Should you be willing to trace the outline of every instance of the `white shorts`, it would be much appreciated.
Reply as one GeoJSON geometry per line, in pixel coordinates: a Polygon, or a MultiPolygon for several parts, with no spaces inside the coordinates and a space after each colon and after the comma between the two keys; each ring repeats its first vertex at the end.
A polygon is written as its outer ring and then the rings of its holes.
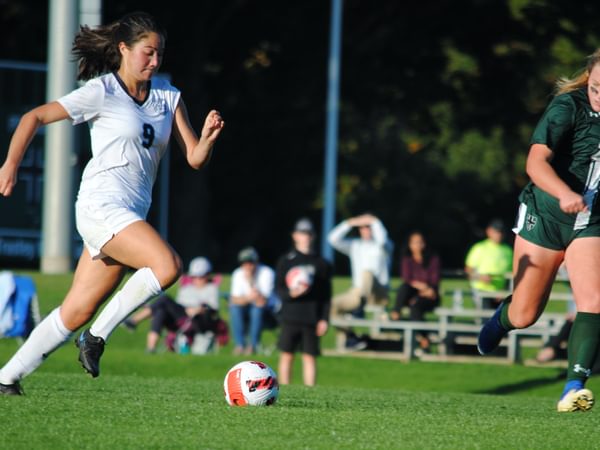
{"type": "Polygon", "coordinates": [[[105,170],[90,177],[83,177],[75,205],[76,227],[93,259],[101,259],[106,256],[101,251],[102,247],[118,233],[134,222],[146,219],[151,200],[151,183],[142,175],[134,171],[128,166],[121,166],[105,170]]]}
{"type": "Polygon", "coordinates": [[[137,221],[145,220],[145,215],[120,205],[102,204],[104,205],[88,204],[81,204],[78,202],[75,209],[76,221],[76,226],[85,246],[91,255],[93,259],[103,259],[106,255],[101,252],[101,248],[117,234],[129,225],[137,221]]]}

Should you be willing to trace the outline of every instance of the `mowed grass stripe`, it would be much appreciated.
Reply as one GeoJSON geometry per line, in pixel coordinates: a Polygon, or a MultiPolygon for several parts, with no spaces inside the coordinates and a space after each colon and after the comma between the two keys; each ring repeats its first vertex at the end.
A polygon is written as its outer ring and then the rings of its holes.
{"type": "MultiPolygon", "coordinates": [[[[600,420],[599,409],[585,414],[557,414],[554,409],[564,381],[562,369],[482,364],[404,362],[344,357],[323,357],[319,359],[318,387],[312,389],[302,386],[300,360],[295,361],[293,385],[282,387],[277,405],[269,408],[232,408],[225,404],[222,385],[225,372],[241,359],[231,355],[229,346],[216,355],[197,356],[163,353],[148,355],[143,352],[147,324],[132,335],[119,327],[110,339],[102,360],[100,377],[95,380],[84,374],[77,360],[77,350],[71,341],[57,350],[40,369],[22,382],[27,395],[21,398],[0,398],[0,449],[247,449],[262,448],[285,449],[502,448],[578,448],[582,443],[592,445],[600,420]]],[[[47,313],[60,301],[71,277],[38,276],[42,313],[47,313]]],[[[7,361],[17,348],[15,340],[0,339],[0,363],[7,361]]],[[[277,352],[256,357],[277,369],[277,352]]],[[[595,375],[587,385],[600,395],[600,383],[595,375]]],[[[266,332],[265,343],[273,344],[276,334],[266,332]]],[[[333,344],[331,331],[324,341],[325,346],[333,344]]]]}
{"type": "Polygon", "coordinates": [[[250,448],[573,448],[573,435],[592,436],[600,421],[597,414],[559,414],[554,411],[554,397],[422,392],[397,389],[321,386],[311,389],[299,385],[283,386],[278,404],[268,408],[232,408],[225,404],[220,380],[115,375],[93,380],[78,374],[45,373],[32,375],[26,398],[0,398],[0,418],[3,424],[0,448],[95,448],[99,449],[136,448],[213,448],[217,449],[250,448]]]}

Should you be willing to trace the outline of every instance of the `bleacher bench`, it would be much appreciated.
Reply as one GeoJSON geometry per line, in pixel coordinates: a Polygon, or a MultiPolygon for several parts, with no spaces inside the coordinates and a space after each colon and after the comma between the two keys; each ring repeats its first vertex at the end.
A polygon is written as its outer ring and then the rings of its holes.
{"type": "MultiPolygon", "coordinates": [[[[402,339],[402,351],[398,358],[405,360],[410,360],[416,358],[416,333],[421,332],[426,332],[438,342],[438,350],[437,355],[431,355],[430,359],[444,359],[451,355],[456,344],[469,344],[476,345],[476,339],[481,327],[481,321],[490,318],[494,310],[437,307],[433,312],[434,319],[423,321],[394,321],[382,319],[383,308],[372,307],[366,310],[373,317],[364,319],[348,317],[335,318],[331,320],[331,326],[342,329],[357,328],[367,329],[371,337],[390,336],[390,331],[398,332],[398,339],[402,339]]],[[[506,348],[506,361],[512,363],[519,362],[521,358],[521,346],[541,346],[550,336],[558,333],[565,320],[565,313],[544,313],[535,324],[528,328],[511,331],[506,338],[501,341],[500,346],[506,348]]],[[[346,352],[343,342],[338,340],[336,347],[337,352],[346,352]]]]}

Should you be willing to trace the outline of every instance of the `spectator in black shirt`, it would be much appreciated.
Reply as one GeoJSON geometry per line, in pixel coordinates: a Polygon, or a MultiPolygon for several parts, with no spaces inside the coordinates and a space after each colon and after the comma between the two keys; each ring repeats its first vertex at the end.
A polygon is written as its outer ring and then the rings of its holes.
{"type": "Polygon", "coordinates": [[[282,302],[280,315],[281,329],[278,346],[280,350],[279,371],[278,377],[281,384],[289,384],[291,380],[291,371],[295,352],[300,350],[302,354],[303,381],[306,386],[314,386],[316,382],[316,358],[320,353],[320,338],[327,332],[332,290],[331,285],[332,272],[330,264],[311,249],[315,234],[311,220],[304,218],[296,222],[292,235],[294,248],[279,259],[276,268],[276,291],[282,302]]]}

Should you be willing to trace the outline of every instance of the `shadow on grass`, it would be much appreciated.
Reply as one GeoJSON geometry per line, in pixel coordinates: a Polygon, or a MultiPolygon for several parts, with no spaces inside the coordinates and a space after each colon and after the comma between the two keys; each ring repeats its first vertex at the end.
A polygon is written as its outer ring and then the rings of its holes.
{"type": "Polygon", "coordinates": [[[565,370],[560,370],[554,376],[532,379],[510,384],[504,385],[489,389],[474,391],[474,393],[480,394],[503,395],[510,394],[522,391],[526,391],[530,389],[552,384],[558,381],[565,381],[567,372],[565,370]]]}

